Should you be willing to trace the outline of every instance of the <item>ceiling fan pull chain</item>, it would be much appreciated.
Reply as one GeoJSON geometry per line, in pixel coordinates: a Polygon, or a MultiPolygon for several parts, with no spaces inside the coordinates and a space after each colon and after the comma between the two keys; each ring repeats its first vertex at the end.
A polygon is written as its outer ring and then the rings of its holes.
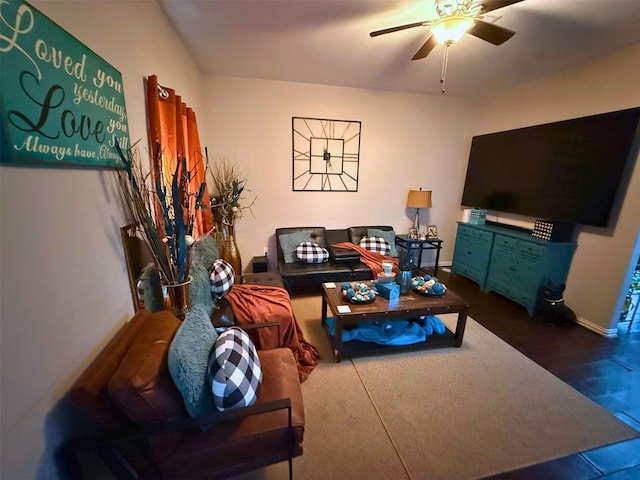
{"type": "Polygon", "coordinates": [[[448,55],[450,44],[446,44],[445,46],[442,66],[441,77],[440,82],[442,86],[442,92],[440,93],[444,94],[445,92],[445,88],[446,74],[448,59],[448,55]]]}

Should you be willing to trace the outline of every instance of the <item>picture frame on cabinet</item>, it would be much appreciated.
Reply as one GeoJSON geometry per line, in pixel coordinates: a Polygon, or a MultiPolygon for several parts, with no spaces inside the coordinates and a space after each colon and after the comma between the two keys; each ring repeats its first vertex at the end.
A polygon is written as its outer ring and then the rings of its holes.
{"type": "Polygon", "coordinates": [[[437,225],[428,225],[426,234],[427,238],[437,238],[438,236],[437,225]]]}

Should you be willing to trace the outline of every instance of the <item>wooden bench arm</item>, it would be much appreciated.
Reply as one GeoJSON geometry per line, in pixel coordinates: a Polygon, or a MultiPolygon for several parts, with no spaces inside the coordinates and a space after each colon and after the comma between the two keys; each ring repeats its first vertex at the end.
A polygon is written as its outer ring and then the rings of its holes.
{"type": "Polygon", "coordinates": [[[274,321],[270,321],[272,322],[267,322],[248,324],[236,325],[246,331],[254,330],[259,328],[268,327],[277,327],[277,338],[280,338],[280,322],[274,321]]]}

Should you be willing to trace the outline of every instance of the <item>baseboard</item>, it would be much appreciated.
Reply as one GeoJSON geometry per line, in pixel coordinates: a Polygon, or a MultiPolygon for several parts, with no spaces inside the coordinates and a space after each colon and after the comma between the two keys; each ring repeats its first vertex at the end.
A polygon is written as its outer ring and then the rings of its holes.
{"type": "Polygon", "coordinates": [[[578,316],[577,319],[577,323],[582,326],[602,336],[609,338],[615,338],[618,336],[618,332],[617,328],[613,329],[608,329],[594,323],[582,317],[578,316]]]}
{"type": "Polygon", "coordinates": [[[622,321],[618,323],[617,327],[619,331],[622,330],[628,330],[631,322],[629,321],[622,321]]]}
{"type": "MultiPolygon", "coordinates": [[[[439,262],[438,268],[440,269],[442,268],[446,269],[443,271],[447,271],[450,272],[451,267],[452,265],[452,261],[447,261],[449,262],[439,262]]],[[[432,264],[428,266],[430,267],[428,268],[432,268],[436,265],[432,264]]]]}
{"type": "MultiPolygon", "coordinates": [[[[438,264],[438,267],[451,267],[452,265],[452,261],[443,261],[445,262],[440,261],[438,264]]],[[[430,263],[423,262],[422,267],[427,267],[432,268],[436,265],[435,264],[434,262],[428,262],[430,263]]]]}

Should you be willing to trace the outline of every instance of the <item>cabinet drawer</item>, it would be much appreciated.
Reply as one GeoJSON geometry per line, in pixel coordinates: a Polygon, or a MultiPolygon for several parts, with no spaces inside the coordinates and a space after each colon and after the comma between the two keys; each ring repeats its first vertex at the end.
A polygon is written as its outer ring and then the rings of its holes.
{"type": "Polygon", "coordinates": [[[535,306],[536,296],[530,293],[522,291],[510,284],[499,281],[493,281],[490,279],[487,284],[487,289],[500,294],[512,300],[530,310],[535,306]]]}
{"type": "Polygon", "coordinates": [[[544,257],[547,247],[542,245],[537,244],[528,242],[520,242],[518,253],[523,256],[533,259],[541,259],[544,257]]]}
{"type": "Polygon", "coordinates": [[[495,241],[494,245],[503,249],[516,250],[518,246],[518,240],[514,238],[500,235],[496,235],[495,241]]]}
{"type": "Polygon", "coordinates": [[[486,231],[478,230],[472,230],[472,236],[476,239],[481,243],[486,244],[490,243],[492,238],[492,233],[486,231]]]}
{"type": "Polygon", "coordinates": [[[468,235],[468,236],[472,235],[472,233],[473,229],[469,227],[462,225],[458,225],[458,235],[468,235]]]}
{"type": "Polygon", "coordinates": [[[480,270],[474,268],[470,265],[462,263],[452,265],[452,272],[461,274],[474,281],[477,282],[481,290],[483,290],[486,277],[486,271],[480,270]]]}
{"type": "Polygon", "coordinates": [[[493,234],[490,232],[462,225],[459,225],[457,232],[458,236],[463,236],[466,238],[478,240],[482,243],[490,243],[492,239],[493,234]]]}

